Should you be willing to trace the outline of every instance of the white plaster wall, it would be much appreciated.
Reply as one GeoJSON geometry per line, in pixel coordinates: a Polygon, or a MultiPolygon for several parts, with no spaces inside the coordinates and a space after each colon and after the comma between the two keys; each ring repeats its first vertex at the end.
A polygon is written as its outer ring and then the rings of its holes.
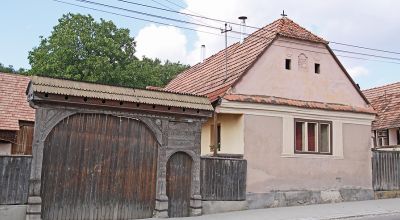
{"type": "MultiPolygon", "coordinates": [[[[334,155],[294,155],[288,156],[283,151],[284,147],[285,127],[283,117],[276,117],[257,115],[245,115],[245,153],[244,155],[248,162],[247,191],[257,193],[268,192],[272,190],[324,190],[337,189],[349,187],[354,188],[358,188],[371,189],[371,171],[370,132],[371,126],[360,124],[351,124],[339,122],[342,125],[334,128],[333,132],[340,134],[333,140],[341,144],[343,149],[333,148],[334,155]],[[337,139],[342,136],[342,140],[337,139]]],[[[293,152],[293,144],[290,151],[293,152]]]]}
{"type": "Polygon", "coordinates": [[[395,128],[393,129],[389,129],[389,145],[397,145],[397,130],[399,129],[395,128]]]}
{"type": "Polygon", "coordinates": [[[358,188],[371,189],[371,141],[370,134],[372,121],[375,115],[307,109],[285,106],[223,101],[216,110],[221,113],[228,114],[244,114],[244,156],[248,162],[247,191],[257,193],[268,192],[272,190],[326,190],[344,188],[358,188]],[[294,154],[294,118],[297,118],[332,121],[333,132],[333,155],[294,154]]]}
{"type": "Polygon", "coordinates": [[[278,38],[267,50],[243,78],[238,83],[232,91],[233,93],[255,95],[262,95],[309,101],[314,101],[330,103],[337,103],[362,107],[366,106],[365,102],[337,63],[324,45],[296,40],[290,40],[286,38],[278,38]],[[303,69],[298,67],[298,56],[303,53],[307,56],[307,68],[303,69]],[[285,68],[285,59],[292,59],[292,70],[286,70],[285,68]],[[314,63],[319,63],[321,72],[318,74],[314,74],[314,63]]]}
{"type": "Polygon", "coordinates": [[[11,155],[11,150],[12,144],[10,143],[0,143],[0,155],[11,155]]]}
{"type": "MultiPolygon", "coordinates": [[[[243,154],[244,150],[244,124],[243,115],[237,114],[218,114],[217,122],[221,125],[221,151],[218,153],[233,154],[243,154]]],[[[211,126],[213,122],[213,118],[210,118],[207,122],[203,124],[202,130],[201,141],[201,154],[204,155],[211,154],[210,147],[210,132],[211,126]]]]}

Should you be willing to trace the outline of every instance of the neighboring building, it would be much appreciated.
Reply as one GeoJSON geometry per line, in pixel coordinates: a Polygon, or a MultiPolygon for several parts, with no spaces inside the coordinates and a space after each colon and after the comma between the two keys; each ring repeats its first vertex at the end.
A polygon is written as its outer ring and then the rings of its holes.
{"type": "Polygon", "coordinates": [[[214,119],[210,119],[202,128],[202,155],[211,154],[213,146],[217,146],[220,154],[236,154],[247,159],[247,196],[246,207],[253,208],[338,201],[368,199],[373,198],[371,175],[370,129],[375,113],[368,101],[329,47],[328,42],[303,28],[284,16],[250,35],[241,43],[236,43],[228,47],[227,73],[225,69],[225,54],[223,50],[181,73],[166,86],[165,90],[203,95],[207,96],[214,103],[215,109],[214,119]]]}
{"type": "Polygon", "coordinates": [[[377,116],[372,125],[373,147],[400,147],[400,82],[387,85],[370,89],[363,91],[364,94],[368,99],[373,107],[377,112],[377,116]]]}
{"type": "Polygon", "coordinates": [[[33,128],[35,116],[35,110],[28,105],[26,94],[26,89],[30,80],[29,77],[16,74],[0,73],[0,155],[23,154],[28,155],[32,154],[32,148],[33,128]]]}

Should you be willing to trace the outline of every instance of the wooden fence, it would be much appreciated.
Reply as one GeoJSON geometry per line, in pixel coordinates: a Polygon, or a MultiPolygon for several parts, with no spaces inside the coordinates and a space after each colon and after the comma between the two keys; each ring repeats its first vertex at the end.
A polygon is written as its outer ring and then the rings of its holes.
{"type": "Polygon", "coordinates": [[[0,205],[21,204],[26,204],[28,195],[28,184],[30,173],[31,164],[32,156],[0,156],[0,205]]]}
{"type": "Polygon", "coordinates": [[[376,191],[381,191],[400,190],[400,151],[373,151],[372,164],[372,170],[373,178],[372,176],[373,188],[376,191]]]}
{"type": "Polygon", "coordinates": [[[243,159],[230,158],[210,157],[201,157],[201,194],[203,200],[218,201],[237,201],[246,199],[246,183],[247,165],[247,161],[243,159]]]}

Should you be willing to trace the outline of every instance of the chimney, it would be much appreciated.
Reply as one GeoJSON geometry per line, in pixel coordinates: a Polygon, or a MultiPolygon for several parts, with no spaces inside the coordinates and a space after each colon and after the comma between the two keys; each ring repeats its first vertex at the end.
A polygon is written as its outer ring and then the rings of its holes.
{"type": "Polygon", "coordinates": [[[246,24],[245,22],[247,18],[246,16],[241,16],[237,18],[240,20],[241,20],[241,24],[240,26],[241,28],[240,32],[241,34],[240,39],[240,43],[243,43],[245,36],[244,37],[246,30],[246,24]]]}
{"type": "Polygon", "coordinates": [[[206,55],[206,49],[204,44],[202,45],[201,46],[201,61],[202,63],[205,59],[206,55]]]}

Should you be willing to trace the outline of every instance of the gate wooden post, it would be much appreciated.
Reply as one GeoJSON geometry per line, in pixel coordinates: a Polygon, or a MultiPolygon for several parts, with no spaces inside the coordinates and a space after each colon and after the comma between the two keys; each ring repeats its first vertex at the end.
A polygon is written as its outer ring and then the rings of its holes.
{"type": "Polygon", "coordinates": [[[35,123],[33,140],[32,145],[32,158],[31,171],[29,181],[29,191],[27,209],[26,220],[41,220],[42,199],[40,194],[41,192],[41,184],[42,166],[43,156],[44,142],[47,136],[53,127],[64,118],[76,113],[72,111],[52,109],[42,108],[36,108],[35,123]]]}

